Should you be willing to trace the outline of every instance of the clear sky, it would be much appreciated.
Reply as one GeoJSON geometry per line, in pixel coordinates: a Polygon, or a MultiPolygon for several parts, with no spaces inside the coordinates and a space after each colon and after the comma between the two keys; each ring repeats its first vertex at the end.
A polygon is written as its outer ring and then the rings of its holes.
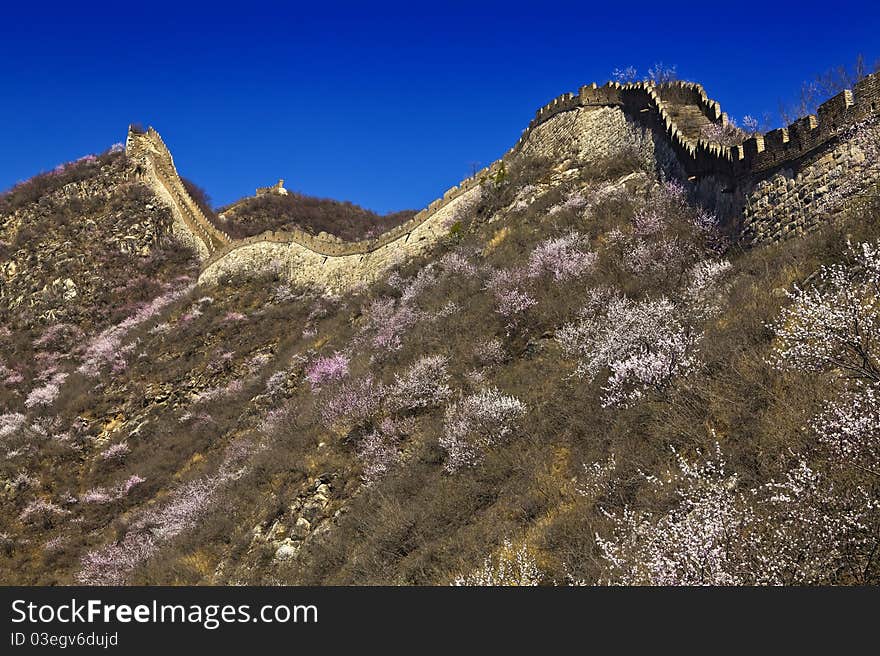
{"type": "Polygon", "coordinates": [[[473,163],[488,164],[512,145],[540,105],[585,83],[606,81],[615,67],[633,65],[643,72],[657,60],[676,67],[681,77],[700,82],[732,117],[777,110],[778,101],[793,98],[804,79],[835,65],[852,62],[860,51],[872,62],[880,57],[880,2],[829,2],[825,11],[812,2],[717,3],[651,2],[529,2],[408,2],[404,4],[312,2],[209,4],[200,7],[158,0],[147,2],[6,3],[0,13],[0,190],[64,161],[123,142],[130,121],[155,126],[171,149],[180,172],[205,188],[216,205],[225,204],[283,177],[289,190],[353,201],[380,212],[422,207],[470,173],[473,163]]]}

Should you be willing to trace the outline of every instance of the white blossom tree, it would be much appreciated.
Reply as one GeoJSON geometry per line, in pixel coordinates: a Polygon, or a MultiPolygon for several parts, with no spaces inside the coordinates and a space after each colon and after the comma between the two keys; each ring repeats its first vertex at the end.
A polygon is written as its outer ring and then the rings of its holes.
{"type": "Polygon", "coordinates": [[[880,382],[880,267],[880,248],[875,244],[863,243],[856,247],[849,245],[846,262],[822,267],[819,271],[815,282],[806,290],[796,287],[788,295],[793,303],[782,310],[780,318],[772,327],[779,341],[771,362],[781,369],[797,369],[811,372],[836,371],[845,377],[880,382]]]}

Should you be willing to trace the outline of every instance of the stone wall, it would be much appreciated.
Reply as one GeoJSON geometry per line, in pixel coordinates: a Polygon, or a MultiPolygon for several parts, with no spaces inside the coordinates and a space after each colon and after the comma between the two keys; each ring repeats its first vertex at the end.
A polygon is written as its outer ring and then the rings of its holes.
{"type": "Polygon", "coordinates": [[[286,280],[298,285],[334,292],[339,292],[372,282],[405,258],[415,256],[425,252],[439,239],[448,234],[459,213],[477,200],[481,192],[478,186],[460,195],[395,239],[377,240],[374,247],[355,250],[347,243],[337,254],[325,254],[307,245],[304,240],[294,239],[274,233],[244,240],[222,255],[211,260],[200,275],[199,283],[209,285],[221,284],[238,275],[253,276],[268,273],[276,273],[286,280]]]}
{"type": "Polygon", "coordinates": [[[840,187],[836,182],[854,173],[872,181],[876,162],[864,162],[864,152],[847,144],[850,127],[877,115],[880,98],[880,76],[873,75],[821,105],[816,116],[803,118],[787,128],[752,137],[739,146],[728,147],[702,137],[704,126],[727,123],[728,117],[699,84],[683,82],[655,85],[646,82],[584,86],[576,93],[565,93],[539,109],[515,145],[495,162],[450,189],[407,222],[374,239],[347,243],[324,233],[316,236],[298,230],[287,232],[271,231],[235,242],[211,224],[182,187],[167,148],[153,128],[143,135],[129,131],[129,152],[143,160],[148,176],[159,195],[172,205],[182,234],[196,245],[206,262],[202,282],[218,282],[238,271],[253,273],[268,268],[277,269],[292,280],[337,288],[373,278],[391,262],[416,253],[445,233],[444,226],[461,201],[468,202],[486,180],[521,155],[540,155],[588,161],[634,148],[645,161],[666,175],[689,180],[697,198],[755,243],[813,227],[822,217],[805,211],[816,199],[840,187]]]}
{"type": "Polygon", "coordinates": [[[876,144],[880,144],[880,122],[867,120],[856,134],[846,133],[803,157],[785,162],[768,173],[756,177],[746,198],[742,226],[743,235],[751,243],[778,241],[792,235],[800,235],[818,228],[827,222],[835,220],[851,203],[857,203],[861,194],[871,193],[872,187],[880,182],[876,144]]]}
{"type": "MultiPolygon", "coordinates": [[[[270,231],[248,238],[229,242],[211,252],[201,279],[206,282],[219,280],[237,270],[254,273],[267,267],[279,270],[291,279],[321,281],[332,286],[338,278],[333,258],[344,258],[339,269],[378,271],[378,263],[393,260],[386,255],[397,248],[396,261],[425,248],[424,240],[434,240],[446,232],[437,228],[448,215],[447,208],[454,210],[459,199],[470,199],[484,182],[521,154],[562,153],[585,160],[597,157],[612,156],[636,141],[638,151],[651,163],[661,168],[674,167],[677,175],[683,175],[692,168],[679,163],[682,158],[694,166],[704,157],[714,157],[714,147],[710,144],[689,139],[676,128],[669,109],[670,103],[662,100],[653,85],[644,83],[626,84],[609,83],[601,88],[595,85],[583,87],[578,94],[564,94],[541,108],[515,145],[498,160],[451,188],[408,221],[371,240],[345,242],[324,234],[315,236],[303,231],[270,231]],[[292,270],[319,261],[322,269],[289,275],[292,270]],[[360,262],[355,256],[371,255],[361,267],[351,267],[352,262],[360,262]],[[424,230],[419,229],[427,222],[431,224],[424,230]],[[306,252],[323,257],[316,259],[306,252]]],[[[699,85],[674,82],[675,87],[705,101],[699,111],[715,112],[717,104],[707,98],[699,85]]]]}
{"type": "Polygon", "coordinates": [[[169,150],[159,134],[151,127],[145,132],[138,132],[130,127],[126,143],[126,155],[135,162],[143,179],[151,188],[157,196],[171,208],[174,219],[173,230],[176,236],[194,249],[202,260],[208,259],[213,253],[229,244],[232,240],[226,233],[216,228],[208,219],[187,191],[180,178],[169,150]]]}

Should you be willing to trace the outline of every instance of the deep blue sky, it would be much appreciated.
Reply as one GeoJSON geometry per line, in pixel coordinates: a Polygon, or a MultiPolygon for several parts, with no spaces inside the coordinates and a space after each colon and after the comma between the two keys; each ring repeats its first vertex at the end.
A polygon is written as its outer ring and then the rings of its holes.
{"type": "Polygon", "coordinates": [[[793,98],[804,78],[864,53],[871,62],[880,57],[880,2],[846,2],[820,12],[807,2],[721,3],[611,2],[594,9],[589,2],[483,2],[382,5],[373,2],[237,3],[234,9],[219,3],[198,8],[160,2],[73,3],[6,3],[0,15],[0,190],[63,162],[123,141],[129,122],[156,126],[172,150],[181,173],[204,187],[219,206],[283,177],[291,190],[353,201],[380,212],[423,206],[470,173],[472,162],[490,163],[514,143],[538,106],[585,83],[606,81],[615,67],[633,65],[643,72],[656,61],[675,64],[681,77],[701,82],[733,117],[776,110],[779,100],[793,98]]]}

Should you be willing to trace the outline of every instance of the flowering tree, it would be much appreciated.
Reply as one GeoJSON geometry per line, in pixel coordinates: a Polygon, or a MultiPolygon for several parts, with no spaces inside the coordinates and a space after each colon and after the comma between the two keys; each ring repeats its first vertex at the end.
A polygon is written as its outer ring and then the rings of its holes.
{"type": "Polygon", "coordinates": [[[38,524],[44,527],[49,527],[57,517],[67,514],[68,512],[53,502],[42,499],[35,499],[27,504],[19,515],[19,520],[24,523],[29,524],[38,524]]]}
{"type": "Polygon", "coordinates": [[[392,351],[399,350],[402,346],[402,340],[407,330],[417,322],[421,314],[405,302],[397,302],[391,297],[382,297],[371,302],[365,311],[364,318],[360,331],[362,337],[368,339],[372,345],[383,351],[392,351]]]}
{"type": "Polygon", "coordinates": [[[505,395],[495,388],[490,388],[466,397],[460,401],[449,406],[445,412],[444,431],[439,443],[447,452],[446,471],[452,473],[462,467],[477,465],[481,460],[485,450],[510,436],[521,418],[525,415],[526,407],[521,401],[512,396],[505,395]]]}
{"type": "Polygon", "coordinates": [[[399,460],[399,453],[393,439],[380,430],[372,432],[362,439],[357,450],[357,455],[362,464],[362,472],[361,477],[366,485],[371,485],[382,479],[385,475],[399,460]]]}
{"type": "Polygon", "coordinates": [[[461,250],[457,250],[448,253],[441,257],[438,263],[439,267],[443,270],[446,275],[473,277],[479,273],[479,266],[473,263],[467,252],[461,250]]]}
{"type": "Polygon", "coordinates": [[[371,485],[382,479],[388,471],[400,461],[399,445],[403,437],[411,433],[415,427],[413,419],[396,420],[386,417],[377,428],[362,439],[357,450],[357,455],[362,464],[362,479],[367,485],[371,485]]]}
{"type": "Polygon", "coordinates": [[[716,142],[722,145],[729,146],[740,145],[750,134],[738,126],[735,120],[731,119],[726,124],[717,123],[713,123],[703,126],[701,131],[701,135],[704,139],[716,142]]]}
{"type": "Polygon", "coordinates": [[[515,325],[521,315],[529,308],[538,302],[522,286],[528,274],[524,268],[499,269],[493,273],[486,285],[486,289],[492,293],[495,299],[496,309],[495,311],[508,321],[508,327],[515,325]]]}
{"type": "Polygon", "coordinates": [[[648,73],[644,81],[654,84],[664,84],[672,82],[678,79],[676,68],[676,66],[665,66],[662,62],[658,62],[648,69],[648,73]]]}
{"type": "MultiPolygon", "coordinates": [[[[733,585],[746,583],[743,574],[746,570],[739,547],[745,527],[751,520],[750,510],[736,491],[736,476],[728,474],[719,450],[714,457],[696,465],[677,455],[678,472],[672,472],[667,483],[677,484],[677,503],[666,513],[637,512],[626,506],[619,512],[604,512],[613,525],[611,537],[606,539],[596,535],[596,542],[608,565],[606,583],[630,585],[733,585]]],[[[665,483],[657,479],[648,479],[654,486],[661,486],[665,483]]]]}
{"type": "Polygon", "coordinates": [[[47,406],[53,404],[60,392],[60,387],[68,376],[66,373],[61,372],[54,375],[46,384],[31,391],[25,401],[26,408],[33,408],[39,406],[47,406]]]}
{"type": "Polygon", "coordinates": [[[839,398],[826,401],[823,410],[813,421],[812,428],[821,443],[830,448],[835,457],[834,462],[847,466],[852,466],[880,477],[880,384],[875,383],[871,384],[860,381],[839,398]]]}
{"type": "MultiPolygon", "coordinates": [[[[244,462],[248,456],[259,451],[260,447],[247,440],[236,440],[226,448],[222,464],[217,472],[179,485],[171,491],[163,501],[136,513],[122,539],[87,553],[83,558],[81,567],[75,578],[80,583],[88,585],[120,585],[124,583],[132,570],[150,558],[166,543],[182,533],[191,530],[216,502],[216,493],[227,483],[240,477],[245,467],[244,462]]],[[[116,487],[113,493],[117,498],[127,495],[131,489],[146,480],[139,476],[133,475],[116,487]]]]}
{"type": "Polygon", "coordinates": [[[779,368],[804,370],[814,372],[834,370],[846,377],[880,383],[880,251],[879,245],[863,243],[856,247],[849,246],[847,263],[821,267],[816,280],[807,291],[797,287],[787,294],[793,303],[782,310],[780,318],[772,327],[779,341],[771,360],[779,368]]]}
{"type": "Polygon", "coordinates": [[[452,586],[538,586],[541,582],[543,577],[535,559],[528,549],[524,544],[516,549],[509,539],[504,541],[501,551],[493,557],[486,558],[482,566],[469,574],[457,576],[453,581],[452,586]]]}
{"type": "Polygon", "coordinates": [[[386,390],[380,381],[376,381],[370,374],[362,378],[352,381],[345,381],[330,395],[321,402],[321,417],[325,426],[329,427],[339,423],[346,423],[355,424],[365,421],[373,416],[378,410],[384,400],[386,390]]]}
{"type": "Polygon", "coordinates": [[[626,506],[620,511],[604,513],[613,525],[610,538],[595,537],[607,565],[605,583],[629,585],[783,585],[831,583],[839,579],[844,563],[853,561],[870,562],[876,541],[865,534],[866,520],[879,506],[863,493],[849,494],[838,491],[822,476],[801,460],[784,474],[781,480],[741,491],[737,475],[730,473],[717,444],[713,455],[696,464],[677,454],[677,467],[664,480],[648,477],[649,485],[657,489],[673,486],[675,503],[667,510],[656,512],[637,512],[626,506]]]}
{"type": "Polygon", "coordinates": [[[391,410],[414,410],[433,407],[440,405],[451,395],[452,391],[448,384],[449,376],[447,371],[448,357],[439,355],[421,357],[402,374],[395,374],[395,381],[389,391],[388,402],[391,410]]]}
{"type": "Polygon", "coordinates": [[[719,300],[718,285],[731,269],[731,263],[725,260],[703,260],[695,265],[688,271],[686,286],[682,296],[690,310],[692,316],[699,319],[705,319],[715,314],[719,308],[719,300]]]}
{"type": "Polygon", "coordinates": [[[119,443],[113,444],[101,453],[101,458],[106,461],[112,461],[117,462],[123,460],[130,452],[130,448],[126,442],[120,442],[119,443]]]}
{"type": "Polygon", "coordinates": [[[626,66],[628,67],[615,68],[612,73],[612,79],[623,84],[624,83],[631,83],[638,80],[638,72],[636,68],[632,66],[626,66]]]}
{"type": "Polygon", "coordinates": [[[589,251],[589,240],[584,236],[576,232],[572,232],[562,237],[546,240],[538,244],[531,254],[527,266],[527,275],[533,278],[545,275],[551,275],[555,281],[561,282],[579,277],[594,267],[598,258],[597,253],[589,251]]]}
{"type": "Polygon", "coordinates": [[[349,371],[349,357],[345,354],[336,351],[332,356],[320,357],[317,359],[307,368],[305,376],[311,385],[312,389],[316,392],[325,384],[332,381],[340,380],[348,375],[349,371]]]}
{"type": "Polygon", "coordinates": [[[166,307],[175,301],[185,296],[195,285],[191,284],[186,287],[171,290],[147,303],[133,314],[118,324],[103,331],[86,345],[83,355],[82,363],[77,371],[89,376],[95,376],[99,373],[100,367],[106,363],[118,361],[120,354],[120,348],[125,337],[131,329],[153,318],[166,307]]]}
{"type": "Polygon", "coordinates": [[[694,352],[700,336],[682,323],[676,316],[680,313],[669,299],[662,297],[655,301],[648,299],[638,302],[632,301],[624,296],[618,295],[611,299],[606,308],[586,308],[579,320],[565,325],[557,332],[556,337],[565,353],[578,359],[577,374],[595,379],[605,371],[609,372],[602,406],[626,405],[640,398],[647,390],[662,390],[673,377],[692,369],[698,362],[694,352]]]}
{"type": "Polygon", "coordinates": [[[478,363],[482,365],[493,365],[502,363],[507,356],[504,346],[501,340],[497,338],[479,340],[474,348],[474,355],[478,363]]]}

